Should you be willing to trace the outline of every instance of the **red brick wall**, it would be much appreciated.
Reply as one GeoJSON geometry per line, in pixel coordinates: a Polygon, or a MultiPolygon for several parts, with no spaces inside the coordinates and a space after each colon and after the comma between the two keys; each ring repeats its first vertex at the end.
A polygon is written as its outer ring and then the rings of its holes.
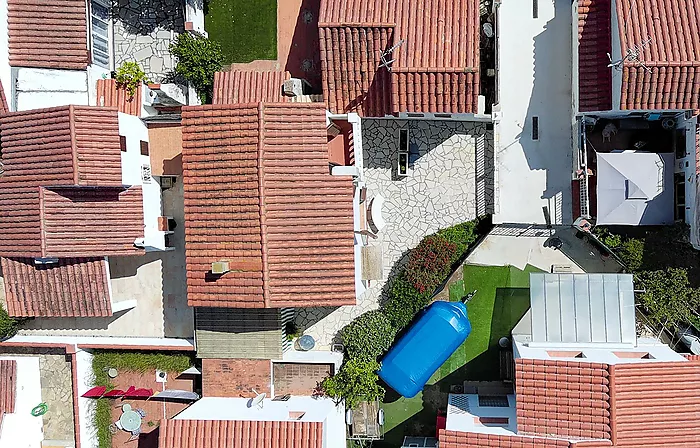
{"type": "Polygon", "coordinates": [[[253,388],[259,393],[265,393],[270,394],[271,372],[271,362],[267,360],[235,359],[202,359],[202,394],[206,397],[253,397],[253,388]]]}

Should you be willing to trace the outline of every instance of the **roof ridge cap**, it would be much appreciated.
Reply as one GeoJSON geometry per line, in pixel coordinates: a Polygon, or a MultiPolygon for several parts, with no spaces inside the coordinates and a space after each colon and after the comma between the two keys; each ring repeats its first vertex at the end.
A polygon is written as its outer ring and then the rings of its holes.
{"type": "Polygon", "coordinates": [[[267,233],[266,220],[264,178],[264,169],[263,165],[264,157],[264,123],[265,103],[259,101],[258,106],[258,127],[257,138],[258,154],[257,159],[259,202],[259,213],[261,240],[261,254],[263,281],[263,301],[266,308],[270,306],[269,285],[269,276],[267,254],[267,233]]]}

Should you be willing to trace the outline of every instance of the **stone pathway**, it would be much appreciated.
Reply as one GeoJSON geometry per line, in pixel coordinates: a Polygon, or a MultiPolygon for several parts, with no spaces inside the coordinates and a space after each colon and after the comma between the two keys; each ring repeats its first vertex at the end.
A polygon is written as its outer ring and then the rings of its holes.
{"type": "Polygon", "coordinates": [[[416,246],[422,238],[439,230],[493,212],[493,130],[485,123],[477,122],[367,119],[362,121],[364,176],[368,199],[381,194],[385,199],[383,215],[387,224],[378,234],[378,239],[369,239],[369,245],[382,245],[385,280],[376,282],[359,298],[357,306],[346,306],[335,309],[297,309],[296,324],[315,338],[319,349],[328,349],[337,337],[338,331],[357,316],[369,310],[378,308],[386,280],[392,277],[393,271],[403,265],[408,251],[416,246]],[[412,155],[407,178],[396,178],[399,129],[408,129],[412,155]]]}
{"type": "Polygon", "coordinates": [[[40,375],[42,392],[42,399],[47,403],[49,410],[43,417],[43,428],[45,440],[64,441],[74,441],[74,425],[71,371],[71,366],[64,355],[40,355],[40,375]]]}
{"type": "Polygon", "coordinates": [[[176,64],[169,51],[169,46],[184,29],[184,18],[183,14],[184,6],[182,0],[115,0],[113,9],[114,23],[114,48],[115,66],[119,67],[124,61],[137,61],[152,82],[162,82],[174,68],[176,64]]]}

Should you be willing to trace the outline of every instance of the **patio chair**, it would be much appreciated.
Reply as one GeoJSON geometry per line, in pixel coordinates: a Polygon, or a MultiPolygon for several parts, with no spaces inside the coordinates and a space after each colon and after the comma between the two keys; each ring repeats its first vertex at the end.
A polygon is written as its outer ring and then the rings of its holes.
{"type": "Polygon", "coordinates": [[[136,440],[138,440],[141,433],[141,429],[139,428],[138,428],[132,432],[130,438],[126,441],[128,442],[136,440]]]}
{"type": "Polygon", "coordinates": [[[384,199],[382,195],[377,195],[371,199],[368,210],[369,212],[369,221],[373,229],[375,234],[382,230],[386,226],[386,222],[382,214],[384,205],[384,199]]]}
{"type": "Polygon", "coordinates": [[[135,412],[141,416],[141,418],[145,418],[146,416],[146,411],[143,409],[135,409],[135,412]]]}

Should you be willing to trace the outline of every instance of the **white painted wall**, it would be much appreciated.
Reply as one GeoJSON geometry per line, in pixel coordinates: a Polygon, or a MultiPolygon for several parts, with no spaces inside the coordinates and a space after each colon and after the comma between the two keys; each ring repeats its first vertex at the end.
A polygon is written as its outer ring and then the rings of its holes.
{"type": "MultiPolygon", "coordinates": [[[[611,33],[612,41],[611,39],[612,48],[611,57],[612,61],[618,61],[621,57],[621,45],[616,4],[616,0],[611,0],[611,33]]],[[[615,68],[610,68],[612,71],[612,110],[620,110],[622,82],[622,71],[615,68]]]]}
{"type": "Polygon", "coordinates": [[[119,135],[126,137],[127,152],[121,152],[122,162],[122,181],[124,185],[142,185],[143,197],[144,227],[144,237],[147,250],[165,250],[165,232],[158,230],[158,218],[163,215],[162,200],[162,191],[159,183],[154,177],[148,182],[144,182],[142,178],[142,166],[151,167],[150,156],[142,155],[140,149],[140,141],[149,142],[148,129],[144,122],[138,117],[119,112],[119,135]]]}
{"type": "Polygon", "coordinates": [[[99,104],[97,104],[97,88],[96,84],[99,79],[108,78],[110,77],[110,70],[96,65],[90,65],[87,70],[88,102],[89,105],[98,106],[102,106],[99,104]]]}
{"type": "Polygon", "coordinates": [[[536,359],[545,360],[550,359],[575,362],[592,362],[610,364],[648,363],[659,362],[687,362],[686,358],[673,350],[669,346],[652,339],[638,339],[636,346],[620,344],[600,343],[591,343],[587,344],[575,343],[537,344],[530,342],[525,342],[519,337],[514,338],[514,346],[518,349],[514,353],[515,358],[536,359]],[[546,351],[583,351],[584,358],[551,357],[546,351]],[[622,358],[615,355],[614,351],[642,353],[649,353],[654,359],[622,358]]]}
{"type": "Polygon", "coordinates": [[[156,346],[183,349],[185,351],[194,349],[193,340],[174,338],[136,337],[85,336],[66,336],[51,334],[53,335],[16,335],[6,340],[6,342],[13,343],[23,343],[27,344],[38,343],[66,344],[75,345],[94,345],[117,346],[129,347],[140,346],[156,346]]]}
{"type": "Polygon", "coordinates": [[[4,414],[0,436],[0,447],[15,448],[41,448],[43,438],[43,417],[32,417],[30,413],[34,407],[42,402],[41,395],[40,362],[39,357],[20,357],[2,356],[0,359],[6,360],[8,359],[15,360],[17,365],[16,379],[15,412],[11,414],[4,414]]]}
{"type": "Polygon", "coordinates": [[[76,354],[76,363],[78,390],[78,404],[81,448],[95,448],[98,446],[97,433],[97,429],[93,424],[93,420],[96,409],[96,399],[84,398],[81,396],[92,387],[93,383],[92,365],[93,355],[85,350],[78,350],[76,354]]]}
{"type": "Polygon", "coordinates": [[[192,22],[193,26],[193,30],[207,36],[205,29],[205,21],[204,14],[201,1],[193,0],[186,0],[185,5],[185,22],[192,22]]]}
{"type": "Polygon", "coordinates": [[[16,73],[16,110],[21,111],[74,104],[75,105],[89,105],[87,71],[25,68],[17,68],[16,73]]]}
{"type": "Polygon", "coordinates": [[[498,13],[498,62],[500,73],[498,88],[499,104],[494,114],[500,117],[496,129],[495,143],[498,199],[493,219],[495,223],[545,223],[542,206],[548,206],[553,224],[568,224],[572,222],[571,199],[571,180],[573,167],[571,118],[572,114],[572,49],[571,40],[572,27],[571,0],[540,1],[538,19],[532,17],[532,2],[517,0],[502,0],[498,13]],[[532,141],[532,116],[539,117],[539,141],[532,141]]]}

